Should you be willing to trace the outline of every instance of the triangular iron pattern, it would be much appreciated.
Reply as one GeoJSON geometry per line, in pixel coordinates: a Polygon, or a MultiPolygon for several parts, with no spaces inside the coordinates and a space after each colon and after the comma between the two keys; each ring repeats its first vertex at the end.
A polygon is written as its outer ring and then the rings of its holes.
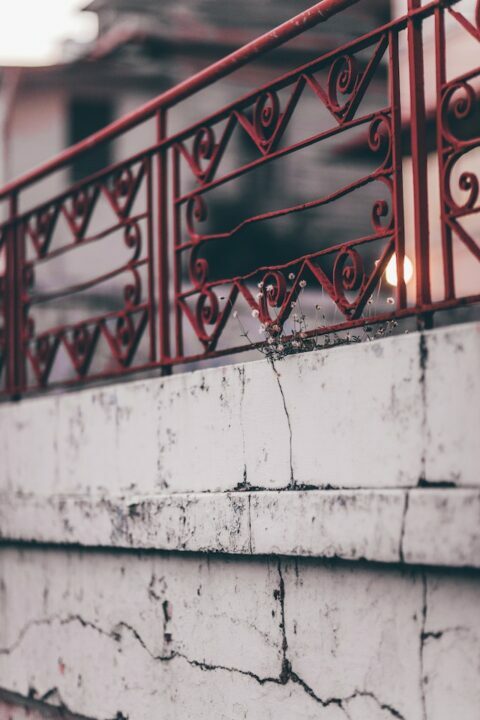
{"type": "Polygon", "coordinates": [[[214,128],[207,126],[199,129],[194,139],[194,146],[203,147],[203,157],[209,163],[202,168],[201,157],[195,150],[189,151],[183,142],[178,142],[176,148],[186,161],[199,183],[203,185],[211,181],[214,177],[236,125],[240,125],[252,141],[259,152],[265,157],[277,149],[295,111],[305,87],[308,85],[340,125],[353,119],[388,45],[388,38],[385,33],[380,39],[364,71],[359,73],[354,89],[340,110],[334,111],[334,105],[326,92],[313,74],[304,73],[294,82],[291,93],[283,111],[280,111],[280,100],[275,92],[266,90],[264,94],[258,97],[252,109],[253,116],[252,120],[243,110],[234,110],[229,117],[218,144],[214,138],[214,128]],[[270,102],[271,118],[271,127],[267,136],[262,136],[258,129],[261,125],[261,116],[264,101],[270,102]]]}
{"type": "MultiPolygon", "coordinates": [[[[336,102],[332,90],[325,90],[323,86],[314,73],[305,73],[304,77],[307,84],[339,124],[347,123],[353,119],[362,101],[388,46],[388,38],[386,34],[382,35],[364,71],[359,71],[355,80],[353,88],[343,104],[336,102]]],[[[338,56],[330,67],[328,85],[332,82],[330,75],[332,73],[336,63],[340,63],[341,61],[354,63],[355,56],[338,56]]],[[[351,73],[355,72],[352,66],[351,73]]]]}
{"type": "Polygon", "coordinates": [[[480,41],[480,4],[477,2],[476,13],[476,20],[477,28],[461,13],[456,10],[452,7],[448,7],[447,9],[450,15],[476,40],[480,41]]]}
{"type": "MultiPolygon", "coordinates": [[[[242,278],[231,279],[232,286],[223,310],[219,310],[214,286],[206,285],[198,290],[196,310],[192,310],[185,299],[181,298],[177,301],[182,311],[187,317],[198,338],[207,353],[215,350],[222,332],[231,314],[238,296],[242,296],[251,310],[258,313],[259,322],[267,325],[278,324],[280,331],[292,311],[292,307],[303,289],[303,283],[306,279],[315,281],[335,304],[347,321],[360,318],[369,299],[378,285],[395,250],[394,236],[389,236],[380,256],[371,273],[364,272],[361,263],[362,275],[358,282],[357,294],[353,300],[348,300],[335,277],[327,273],[320,263],[319,258],[310,256],[298,261],[299,265],[289,289],[283,274],[289,268],[264,270],[264,277],[278,275],[283,277],[283,287],[275,318],[269,316],[267,302],[258,301],[242,278]],[[213,327],[211,334],[206,332],[205,323],[200,320],[199,315],[205,302],[210,303],[208,310],[210,314],[210,323],[213,327]]],[[[343,254],[358,254],[353,246],[346,246],[336,251],[336,263],[343,254]]]]}
{"type": "Polygon", "coordinates": [[[112,354],[116,361],[123,367],[128,367],[131,363],[141,340],[149,317],[149,312],[148,308],[141,307],[125,311],[119,313],[116,319],[116,329],[113,333],[109,328],[106,320],[102,321],[101,326],[101,331],[109,346],[112,354]],[[136,315],[139,315],[139,319],[135,320],[136,315]]]}
{"type": "Polygon", "coordinates": [[[306,83],[305,77],[302,74],[293,85],[293,89],[283,111],[280,111],[280,101],[276,93],[267,91],[263,96],[259,96],[253,110],[254,116],[253,122],[241,111],[235,111],[235,114],[240,124],[252,140],[256,147],[265,157],[276,150],[291,119],[300,99],[306,83]],[[262,136],[258,129],[261,125],[262,102],[270,102],[269,108],[272,112],[271,122],[272,126],[268,136],[262,136]]]}
{"type": "Polygon", "coordinates": [[[26,352],[28,358],[30,362],[39,386],[44,386],[47,384],[56,356],[61,340],[62,333],[60,332],[53,335],[46,333],[38,336],[27,343],[26,352]]]}
{"type": "Polygon", "coordinates": [[[61,206],[60,202],[53,205],[44,207],[38,210],[28,217],[24,222],[24,228],[25,236],[32,242],[37,258],[42,258],[46,256],[49,249],[60,211],[61,206]]]}
{"type": "Polygon", "coordinates": [[[100,333],[100,324],[98,323],[91,327],[86,323],[82,323],[64,331],[62,339],[65,347],[78,376],[83,377],[88,373],[100,333]]]}
{"type": "Polygon", "coordinates": [[[175,147],[178,152],[183,156],[200,184],[205,184],[212,180],[220,163],[233,132],[237,124],[237,119],[235,114],[231,114],[223,131],[218,144],[215,140],[214,129],[209,126],[200,128],[197,133],[194,139],[194,148],[193,153],[189,151],[183,142],[178,142],[175,147]],[[206,166],[202,168],[202,160],[207,160],[206,166]]]}
{"type": "Polygon", "coordinates": [[[63,204],[61,208],[76,242],[81,242],[84,237],[99,195],[100,189],[100,185],[96,184],[90,188],[86,187],[75,191],[63,204]]]}
{"type": "Polygon", "coordinates": [[[480,262],[480,247],[477,243],[464,228],[458,221],[457,219],[447,216],[446,221],[448,225],[453,232],[462,242],[465,246],[476,259],[480,262]]]}
{"type": "Polygon", "coordinates": [[[110,188],[107,181],[102,183],[101,188],[116,216],[121,221],[128,217],[146,172],[147,164],[147,160],[142,160],[139,165],[135,173],[131,167],[126,166],[109,178],[113,184],[110,188]]]}
{"type": "Polygon", "coordinates": [[[188,319],[195,332],[198,339],[202,344],[206,352],[210,352],[214,351],[223,330],[229,318],[238,295],[238,286],[233,283],[222,311],[218,307],[218,301],[215,294],[215,288],[211,288],[207,287],[199,291],[195,312],[191,309],[186,301],[182,297],[177,301],[181,309],[188,319]],[[203,305],[207,298],[211,305],[211,309],[212,313],[210,317],[211,322],[206,322],[201,316],[203,305]],[[213,325],[212,333],[207,333],[205,325],[213,325]]]}

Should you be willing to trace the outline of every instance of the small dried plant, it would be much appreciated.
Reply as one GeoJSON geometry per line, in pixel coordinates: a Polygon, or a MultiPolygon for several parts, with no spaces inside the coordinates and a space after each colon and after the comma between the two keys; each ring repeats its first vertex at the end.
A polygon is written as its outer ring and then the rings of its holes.
{"type": "MultiPolygon", "coordinates": [[[[237,311],[233,310],[233,317],[238,323],[241,335],[252,347],[262,353],[266,358],[276,361],[288,356],[313,350],[369,341],[388,336],[394,332],[398,325],[397,320],[390,320],[380,323],[374,321],[375,307],[380,295],[381,284],[374,295],[369,298],[365,315],[366,324],[358,328],[357,334],[347,330],[340,332],[327,330],[333,323],[326,318],[326,302],[315,304],[314,327],[309,327],[307,315],[302,306],[302,296],[307,287],[307,281],[302,279],[299,284],[299,293],[296,299],[291,302],[291,312],[288,318],[289,325],[282,325],[274,307],[273,310],[275,317],[267,323],[261,321],[259,309],[252,309],[251,316],[259,321],[258,332],[263,338],[260,343],[254,341],[242,322],[237,311]],[[373,324],[367,323],[370,316],[373,324]]],[[[256,298],[260,304],[268,294],[273,292],[273,286],[259,282],[256,298]]],[[[394,299],[389,297],[386,304],[394,304],[394,299]]],[[[293,272],[288,279],[295,280],[293,272]]]]}

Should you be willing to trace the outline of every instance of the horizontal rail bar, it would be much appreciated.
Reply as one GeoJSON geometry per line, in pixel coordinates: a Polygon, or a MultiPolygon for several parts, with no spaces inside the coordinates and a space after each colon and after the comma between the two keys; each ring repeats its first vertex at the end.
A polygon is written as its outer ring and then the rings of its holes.
{"type": "Polygon", "coordinates": [[[41,179],[47,175],[64,167],[76,158],[81,153],[91,149],[99,144],[113,139],[137,124],[150,118],[161,108],[168,108],[212,83],[239,69],[258,57],[276,48],[318,24],[326,21],[334,15],[360,1],[358,0],[322,0],[315,5],[261,36],[168,90],[151,101],[62,152],[52,159],[4,186],[0,191],[0,199],[4,198],[12,192],[41,179]]]}
{"type": "MultiPolygon", "coordinates": [[[[412,318],[429,313],[469,306],[480,302],[480,293],[463,298],[435,303],[424,308],[412,307],[406,308],[397,312],[386,312],[371,317],[345,321],[306,334],[310,337],[321,336],[354,329],[358,329],[381,322],[412,318]]],[[[261,341],[257,343],[239,345],[231,348],[189,355],[181,358],[173,358],[165,362],[165,366],[176,367],[187,366],[191,363],[222,358],[231,355],[243,353],[261,348],[265,343],[261,341]]],[[[148,371],[158,369],[158,363],[148,362],[132,367],[114,369],[107,372],[89,375],[88,380],[89,385],[114,381],[118,378],[134,377],[148,371]]],[[[69,388],[74,389],[86,381],[82,378],[73,378],[69,380],[49,383],[48,388],[53,391],[69,388]]],[[[25,396],[33,397],[43,394],[44,390],[40,386],[25,391],[25,396]]],[[[111,313],[111,317],[116,317],[118,313],[111,313]]],[[[147,305],[137,307],[140,310],[147,305]]]]}
{"type": "MultiPolygon", "coordinates": [[[[103,143],[110,141],[139,124],[151,118],[162,108],[167,109],[218,80],[246,65],[251,61],[293,39],[307,30],[323,22],[360,1],[358,0],[323,0],[277,27],[171,88],[132,112],[113,122],[79,142],[70,146],[47,162],[43,163],[6,184],[0,190],[0,200],[4,199],[12,193],[24,188],[63,168],[72,162],[80,155],[103,143]]],[[[432,1],[409,13],[410,16],[426,17],[432,14],[441,0],[432,1]]],[[[379,30],[386,30],[391,26],[407,19],[406,17],[386,25],[379,30]]],[[[453,5],[461,0],[443,0],[444,5],[453,5]]]]}
{"type": "Polygon", "coordinates": [[[42,293],[38,293],[27,298],[29,304],[33,306],[53,301],[79,293],[80,293],[104,283],[119,276],[141,267],[144,267],[148,262],[146,258],[142,258],[134,261],[126,263],[119,267],[107,273],[105,273],[91,280],[87,281],[55,291],[42,293]]]}

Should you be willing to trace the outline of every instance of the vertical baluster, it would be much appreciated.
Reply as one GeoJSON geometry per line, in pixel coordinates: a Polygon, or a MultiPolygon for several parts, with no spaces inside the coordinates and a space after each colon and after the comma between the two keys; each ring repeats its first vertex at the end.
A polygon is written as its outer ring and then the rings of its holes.
{"type": "Polygon", "coordinates": [[[421,308],[431,303],[429,246],[428,186],[426,129],[426,120],[422,26],[422,21],[420,17],[416,17],[413,11],[421,7],[421,0],[408,0],[409,19],[407,33],[409,68],[411,111],[411,140],[415,237],[416,281],[416,296],[417,306],[421,308]]]}
{"type": "Polygon", "coordinates": [[[443,127],[442,109],[443,89],[446,79],[446,56],[445,21],[443,8],[438,7],[435,11],[435,47],[437,102],[437,112],[436,116],[437,128],[437,147],[440,185],[439,192],[441,212],[441,225],[445,300],[452,300],[455,296],[454,263],[452,241],[452,232],[446,221],[446,208],[444,187],[445,175],[446,148],[442,133],[443,127]]]}
{"type": "Polygon", "coordinates": [[[11,194],[9,201],[9,221],[6,246],[7,258],[6,277],[7,281],[6,293],[7,313],[6,311],[7,333],[7,392],[13,398],[18,398],[25,389],[25,360],[23,342],[24,333],[23,328],[24,309],[23,304],[23,239],[18,235],[17,220],[17,194],[11,194]]]}
{"type": "Polygon", "coordinates": [[[6,266],[5,275],[5,316],[6,358],[6,390],[8,395],[14,395],[15,389],[15,298],[14,290],[15,284],[14,243],[13,236],[12,213],[14,209],[13,196],[9,197],[9,215],[7,229],[6,228],[5,255],[6,266]]]}
{"type": "Polygon", "coordinates": [[[405,309],[407,302],[404,274],[405,247],[404,216],[403,180],[402,157],[402,136],[400,90],[400,77],[398,35],[397,30],[392,30],[389,35],[389,88],[392,117],[392,157],[394,190],[393,195],[393,206],[395,229],[395,253],[397,277],[396,297],[398,309],[405,309]]]}
{"type": "MultiPolygon", "coordinates": [[[[158,259],[159,281],[159,331],[160,361],[163,365],[170,360],[170,320],[169,316],[170,310],[169,294],[168,221],[168,150],[163,146],[158,153],[158,259]]],[[[165,108],[161,108],[156,114],[157,128],[157,143],[161,143],[167,138],[167,112],[165,108]]],[[[166,373],[170,371],[171,366],[167,365],[163,368],[166,373]]]]}
{"type": "Polygon", "coordinates": [[[155,296],[154,277],[154,250],[153,227],[153,209],[152,178],[152,169],[153,159],[149,156],[146,160],[146,195],[147,214],[148,250],[148,285],[149,339],[150,349],[149,358],[152,363],[156,361],[157,357],[156,334],[155,296]]]}
{"type": "Polygon", "coordinates": [[[177,358],[182,357],[184,352],[183,339],[183,314],[180,308],[179,299],[181,291],[181,253],[178,248],[181,244],[181,206],[177,201],[181,193],[180,184],[180,159],[178,150],[174,147],[173,152],[173,177],[172,181],[173,193],[173,252],[174,264],[173,269],[174,275],[175,331],[175,354],[177,358]]]}

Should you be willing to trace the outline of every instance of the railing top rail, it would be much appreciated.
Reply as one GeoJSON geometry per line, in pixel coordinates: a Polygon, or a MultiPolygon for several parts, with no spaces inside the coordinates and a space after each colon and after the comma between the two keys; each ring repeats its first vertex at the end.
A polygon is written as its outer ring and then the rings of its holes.
{"type": "Polygon", "coordinates": [[[189,96],[205,88],[214,82],[239,69],[253,60],[276,48],[345,9],[359,2],[359,0],[322,0],[313,6],[235,51],[161,94],[132,112],[113,122],[79,142],[71,146],[51,159],[3,186],[0,190],[0,200],[41,179],[51,173],[61,169],[70,163],[79,155],[102,143],[109,141],[138,124],[150,118],[158,111],[172,106],[189,96]]]}

